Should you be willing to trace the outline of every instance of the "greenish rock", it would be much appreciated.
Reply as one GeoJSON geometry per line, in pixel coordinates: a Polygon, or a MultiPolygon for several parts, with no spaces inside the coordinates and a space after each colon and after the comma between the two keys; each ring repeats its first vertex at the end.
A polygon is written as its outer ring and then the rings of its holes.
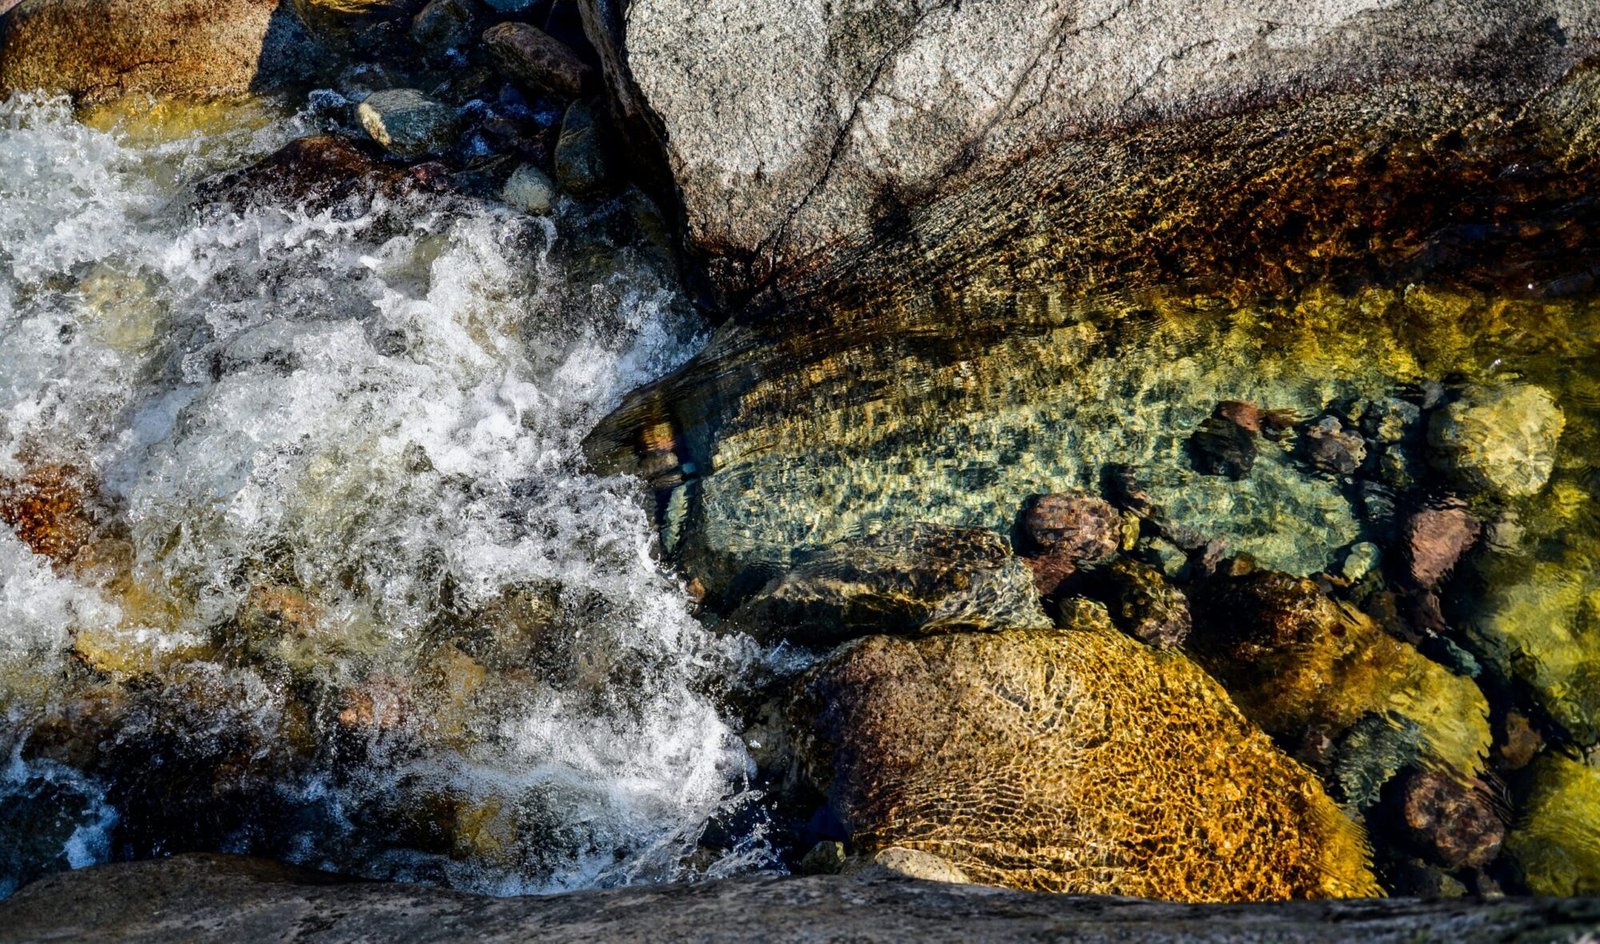
{"type": "Polygon", "coordinates": [[[815,844],[798,863],[797,873],[803,875],[837,874],[844,869],[846,858],[844,843],[836,841],[822,841],[815,844]]]}
{"type": "Polygon", "coordinates": [[[580,100],[569,106],[564,116],[555,150],[555,178],[563,191],[580,197],[599,196],[612,186],[613,170],[607,151],[608,142],[593,104],[580,100]]]}
{"type": "Polygon", "coordinates": [[[1435,465],[1464,485],[1507,497],[1534,495],[1546,485],[1555,463],[1556,449],[1565,425],[1565,415],[1548,391],[1526,383],[1494,387],[1474,387],[1434,416],[1429,427],[1429,443],[1435,465]]]}
{"type": "Polygon", "coordinates": [[[555,185],[547,174],[532,164],[521,164],[512,174],[502,189],[501,197],[504,202],[515,208],[534,215],[549,215],[554,208],[556,197],[555,185]]]}
{"type": "Polygon", "coordinates": [[[1218,577],[1191,591],[1196,623],[1187,648],[1203,666],[1217,677],[1247,716],[1287,744],[1301,744],[1312,732],[1337,737],[1373,713],[1398,716],[1417,725],[1428,755],[1469,777],[1481,771],[1491,744],[1487,700],[1477,685],[1420,654],[1413,646],[1389,635],[1366,614],[1323,593],[1314,582],[1278,573],[1259,573],[1238,577],[1218,577]]]}
{"type": "Polygon", "coordinates": [[[1382,558],[1380,549],[1372,542],[1360,542],[1351,546],[1346,553],[1339,572],[1344,579],[1354,582],[1360,580],[1379,566],[1382,558]]]}
{"type": "Polygon", "coordinates": [[[826,645],[872,633],[919,634],[1008,627],[1048,628],[1054,625],[1041,608],[1031,572],[998,535],[990,531],[918,525],[842,541],[801,558],[786,572],[774,578],[734,613],[732,618],[761,638],[786,640],[806,645],[826,645]]]}
{"type": "Polygon", "coordinates": [[[1545,712],[1571,737],[1585,746],[1600,743],[1600,574],[1585,555],[1571,554],[1544,560],[1499,555],[1478,570],[1487,581],[1486,593],[1468,623],[1469,641],[1475,653],[1499,672],[1526,685],[1545,712]]]}
{"type": "Polygon", "coordinates": [[[397,88],[372,93],[357,107],[357,116],[364,129],[375,142],[395,155],[410,159],[441,153],[449,148],[458,123],[457,111],[413,89],[397,88]]]}
{"type": "Polygon", "coordinates": [[[1403,716],[1375,712],[1364,715],[1346,730],[1337,743],[1327,777],[1331,796],[1364,811],[1376,804],[1385,785],[1404,769],[1418,762],[1423,753],[1423,738],[1420,726],[1403,716]]]}
{"type": "Polygon", "coordinates": [[[1600,894],[1600,833],[1593,826],[1600,815],[1600,770],[1548,752],[1534,766],[1534,786],[1515,828],[1507,836],[1504,848],[1519,868],[1527,888],[1535,894],[1567,896],[1600,894]]]}

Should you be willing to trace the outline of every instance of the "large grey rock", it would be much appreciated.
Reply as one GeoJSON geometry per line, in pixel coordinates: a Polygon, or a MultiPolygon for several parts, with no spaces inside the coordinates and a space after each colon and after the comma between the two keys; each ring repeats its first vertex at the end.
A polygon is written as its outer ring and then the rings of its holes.
{"type": "Polygon", "coordinates": [[[311,80],[320,66],[317,48],[295,17],[277,0],[21,0],[0,0],[0,99],[18,91],[37,90],[66,93],[82,101],[100,101],[131,93],[186,96],[209,96],[271,91],[311,80]]]}
{"type": "Polygon", "coordinates": [[[1121,898],[1042,895],[886,876],[735,879],[684,885],[630,887],[541,897],[493,899],[417,886],[349,882],[254,860],[215,856],[183,856],[163,861],[99,867],[43,880],[0,905],[0,941],[172,944],[312,944],[460,942],[581,942],[647,940],[654,942],[881,942],[1060,941],[1226,942],[1264,939],[1285,944],[1327,941],[1332,933],[1347,944],[1474,944],[1493,941],[1575,941],[1600,929],[1600,901],[1588,899],[1322,901],[1240,906],[1195,906],[1121,898]]]}
{"type": "Polygon", "coordinates": [[[893,221],[901,210],[962,189],[1063,140],[1141,123],[1212,116],[1312,92],[1368,86],[1392,77],[1420,77],[1462,86],[1493,99],[1507,99],[1551,78],[1593,46],[1600,10],[1594,0],[1146,0],[992,0],[866,0],[862,2],[714,0],[686,5],[676,0],[585,0],[587,25],[627,116],[658,137],[683,196],[690,240],[712,259],[712,274],[723,289],[735,292],[815,266],[893,221]]]}

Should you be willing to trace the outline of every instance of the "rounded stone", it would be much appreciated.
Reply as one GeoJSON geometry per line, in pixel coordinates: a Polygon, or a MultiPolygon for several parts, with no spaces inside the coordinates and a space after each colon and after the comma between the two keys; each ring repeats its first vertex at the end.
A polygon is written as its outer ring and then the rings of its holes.
{"type": "Polygon", "coordinates": [[[1049,494],[1037,498],[1022,516],[1021,531],[1028,550],[1035,550],[1062,557],[1074,563],[1092,564],[1102,562],[1116,553],[1122,542],[1123,521],[1119,511],[1103,499],[1082,495],[1049,494]]]}
{"type": "Polygon", "coordinates": [[[1533,385],[1515,384],[1499,387],[1470,389],[1461,399],[1439,411],[1430,422],[1429,441],[1434,465],[1464,485],[1509,497],[1534,495],[1545,486],[1553,470],[1558,443],[1565,425],[1565,415],[1548,391],[1533,385]]]}
{"type": "Polygon", "coordinates": [[[532,164],[523,164],[514,171],[502,190],[502,201],[515,208],[536,215],[547,215],[552,212],[556,197],[555,185],[548,175],[532,164]]]}

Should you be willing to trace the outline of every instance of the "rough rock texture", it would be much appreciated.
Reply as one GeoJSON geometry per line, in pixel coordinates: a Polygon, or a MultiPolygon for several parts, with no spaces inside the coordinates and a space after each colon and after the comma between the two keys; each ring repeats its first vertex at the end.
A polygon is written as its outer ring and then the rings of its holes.
{"type": "Polygon", "coordinates": [[[800,731],[801,762],[851,836],[853,848],[905,847],[939,855],[976,881],[1039,890],[1217,901],[1376,895],[1362,831],[1339,811],[1308,771],[1285,756],[1234,708],[1221,688],[1181,654],[1155,652],[1101,624],[1066,631],[967,633],[913,640],[871,636],[842,650],[802,679],[788,713],[800,731]]]}
{"type": "Polygon", "coordinates": [[[734,618],[762,636],[806,644],[828,644],[873,633],[928,633],[1011,627],[1047,628],[1053,624],[1040,607],[1031,574],[999,536],[992,531],[918,525],[839,542],[806,557],[772,581],[737,611],[734,618]]]}
{"type": "MultiPolygon", "coordinates": [[[[1012,0],[980,4],[883,0],[841,5],[812,0],[769,4],[716,0],[687,7],[673,0],[586,0],[588,28],[628,112],[658,136],[683,193],[691,239],[718,261],[713,273],[725,290],[748,289],[769,275],[816,264],[824,251],[891,225],[899,211],[966,187],[1065,138],[1158,119],[1199,117],[1313,91],[1359,87],[1390,77],[1430,77],[1506,99],[1558,74],[1596,34],[1600,9],[1586,0],[1350,0],[1233,2],[1012,0]]],[[[1025,191],[1002,187],[1000,193],[1021,199],[1025,191]]]]}
{"type": "Polygon", "coordinates": [[[890,877],[745,878],[696,884],[625,888],[542,897],[493,899],[411,885],[353,883],[255,860],[215,856],[183,856],[171,860],[101,867],[65,874],[30,887],[0,906],[0,940],[17,944],[44,942],[172,944],[322,944],[460,942],[581,942],[647,940],[654,942],[874,942],[1069,941],[1096,944],[1130,940],[1198,944],[1259,940],[1296,944],[1327,941],[1332,928],[1348,944],[1472,944],[1509,941],[1573,941],[1600,928],[1600,902],[1590,899],[1419,902],[1399,900],[1300,902],[1261,905],[1201,906],[1122,899],[1042,895],[890,877]]]}
{"type": "Polygon", "coordinates": [[[276,0],[24,0],[0,19],[0,99],[16,91],[39,89],[69,94],[82,101],[100,101],[131,93],[162,95],[207,96],[269,91],[311,80],[319,65],[316,47],[299,22],[276,0]]]}
{"type": "Polygon", "coordinates": [[[429,98],[416,89],[397,88],[375,92],[366,98],[357,109],[357,116],[369,136],[382,147],[399,156],[412,159],[442,152],[450,146],[458,121],[455,109],[429,98]]]}

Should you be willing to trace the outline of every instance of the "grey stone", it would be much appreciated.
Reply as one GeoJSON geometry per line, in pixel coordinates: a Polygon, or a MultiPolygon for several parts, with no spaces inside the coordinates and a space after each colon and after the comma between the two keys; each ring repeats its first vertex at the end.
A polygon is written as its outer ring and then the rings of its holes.
{"type": "Polygon", "coordinates": [[[415,89],[400,88],[374,92],[358,106],[357,115],[363,127],[376,143],[400,157],[414,158],[442,152],[448,148],[458,122],[455,110],[426,96],[415,89]]]}
{"type": "MultiPolygon", "coordinates": [[[[279,9],[279,0],[21,0],[0,20],[0,100],[17,91],[36,90],[65,93],[85,102],[103,101],[127,94],[217,96],[272,91],[310,81],[318,75],[322,59],[313,41],[294,17],[279,9]]],[[[13,6],[0,0],[0,9],[13,6]]]]}
{"type": "Polygon", "coordinates": [[[537,215],[546,215],[552,212],[556,197],[555,186],[547,174],[532,164],[522,164],[514,171],[502,190],[502,200],[509,205],[525,212],[537,215]]]}
{"type": "Polygon", "coordinates": [[[1124,898],[1034,894],[881,875],[790,878],[752,877],[683,885],[639,886],[523,898],[490,898],[413,885],[353,882],[262,861],[221,856],[185,855],[166,860],[97,867],[44,880],[0,904],[0,938],[11,944],[42,942],[181,944],[353,944],[378,940],[394,944],[470,941],[494,944],[535,940],[548,943],[638,940],[730,944],[758,941],[952,942],[1069,939],[1086,944],[1133,940],[1193,944],[1261,939],[1290,944],[1327,941],[1332,933],[1348,944],[1478,944],[1510,940],[1577,940],[1600,929],[1600,899],[1302,901],[1276,904],[1199,906],[1124,898]]]}
{"type": "MultiPolygon", "coordinates": [[[[687,7],[677,0],[583,0],[589,31],[629,116],[642,117],[658,138],[683,193],[690,236],[700,249],[724,262],[712,269],[727,290],[747,289],[770,275],[809,269],[875,229],[887,201],[922,202],[961,190],[1065,139],[1154,120],[1192,119],[1322,90],[1376,85],[1388,77],[1419,76],[1463,83],[1492,98],[1505,99],[1533,82],[1549,80],[1593,47],[1600,10],[1591,0],[1327,0],[1308,6],[1302,0],[1106,2],[1031,0],[830,3],[825,0],[710,0],[687,7]]],[[[1006,190],[985,200],[991,206],[1036,195],[1006,190]]]]}

